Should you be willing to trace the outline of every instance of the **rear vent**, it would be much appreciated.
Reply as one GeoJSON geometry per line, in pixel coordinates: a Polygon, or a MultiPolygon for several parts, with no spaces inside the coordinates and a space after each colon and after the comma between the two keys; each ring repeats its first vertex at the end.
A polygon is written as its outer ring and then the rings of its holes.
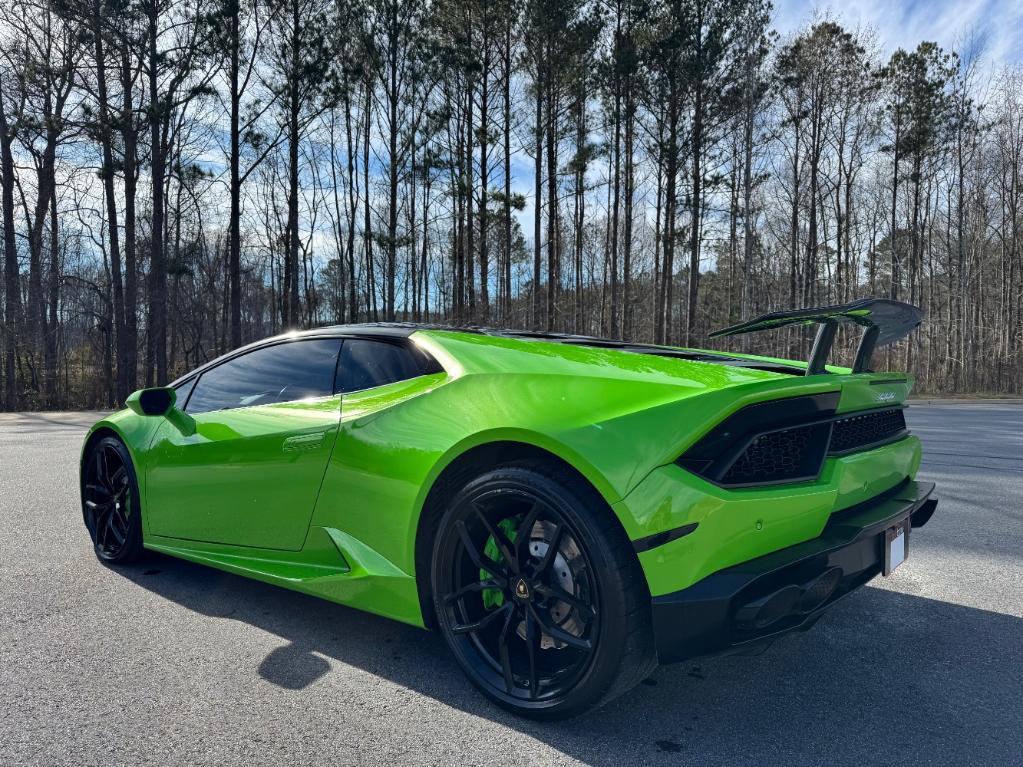
{"type": "Polygon", "coordinates": [[[847,415],[836,415],[839,393],[833,392],[770,401],[748,406],[734,413],[719,424],[675,461],[678,465],[723,487],[745,487],[816,480],[827,456],[868,449],[898,439],[908,434],[902,406],[847,415]]]}
{"type": "Polygon", "coordinates": [[[781,481],[790,481],[809,475],[816,475],[820,462],[819,442],[814,446],[815,432],[821,432],[817,426],[803,426],[759,435],[755,437],[722,478],[723,483],[731,485],[762,484],[781,481]],[[808,451],[815,446],[818,455],[808,462],[808,451]]]}
{"type": "Polygon", "coordinates": [[[904,412],[901,408],[875,411],[835,420],[829,451],[833,454],[849,452],[891,440],[900,436],[906,431],[904,412]]]}

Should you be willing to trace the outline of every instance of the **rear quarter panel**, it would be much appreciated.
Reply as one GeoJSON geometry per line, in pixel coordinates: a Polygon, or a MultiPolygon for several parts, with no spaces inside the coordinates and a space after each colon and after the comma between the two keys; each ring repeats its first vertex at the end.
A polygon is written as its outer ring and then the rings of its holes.
{"type": "Polygon", "coordinates": [[[412,573],[418,517],[428,493],[440,473],[458,456],[478,445],[503,441],[519,442],[542,448],[570,463],[587,478],[610,504],[620,498],[661,447],[653,436],[634,429],[628,442],[618,443],[624,413],[678,396],[666,387],[653,385],[643,391],[644,397],[637,402],[637,386],[618,382],[524,373],[519,375],[477,374],[456,377],[440,374],[394,384],[362,394],[345,396],[339,432],[311,524],[346,531],[407,572],[412,573]],[[602,402],[604,415],[594,406],[602,402]]]}
{"type": "MultiPolygon", "coordinates": [[[[438,359],[448,372],[344,396],[338,439],[326,473],[311,524],[345,531],[409,573],[413,573],[416,534],[420,512],[435,479],[455,458],[477,445],[500,441],[522,442],[547,450],[574,466],[613,507],[659,466],[669,463],[731,408],[774,397],[798,384],[799,393],[834,390],[836,384],[746,369],[596,349],[442,332],[417,335],[413,338],[438,359]]],[[[628,534],[646,527],[636,518],[622,518],[628,534]]],[[[632,507],[616,507],[625,515],[632,507]]]]}

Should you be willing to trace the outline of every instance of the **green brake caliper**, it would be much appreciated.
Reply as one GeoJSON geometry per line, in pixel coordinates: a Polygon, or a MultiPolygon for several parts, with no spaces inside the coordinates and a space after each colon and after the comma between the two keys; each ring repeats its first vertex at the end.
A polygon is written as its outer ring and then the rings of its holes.
{"type": "MultiPolygon", "coordinates": [[[[497,588],[488,588],[481,592],[484,606],[488,609],[495,609],[503,605],[505,597],[501,589],[497,588]]],[[[490,536],[485,544],[484,551],[485,555],[498,564],[503,563],[503,557],[494,538],[490,536]]],[[[509,541],[514,542],[517,528],[517,520],[508,518],[498,523],[499,528],[503,531],[509,541]]],[[[480,581],[490,580],[491,576],[486,570],[480,570],[480,581]]]]}

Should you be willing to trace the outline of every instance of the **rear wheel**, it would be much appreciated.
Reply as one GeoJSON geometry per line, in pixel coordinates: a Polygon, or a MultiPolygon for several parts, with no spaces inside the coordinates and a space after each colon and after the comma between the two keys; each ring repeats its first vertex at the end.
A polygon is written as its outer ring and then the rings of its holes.
{"type": "Polygon", "coordinates": [[[82,492],[83,516],[98,558],[109,563],[128,563],[138,560],[143,554],[140,505],[137,482],[130,455],[122,442],[117,438],[108,436],[96,441],[85,457],[82,469],[82,492]]]}
{"type": "Polygon", "coordinates": [[[628,541],[599,496],[581,481],[555,479],[542,465],[526,464],[490,470],[468,483],[455,495],[439,526],[433,558],[432,583],[438,626],[470,680],[492,700],[520,715],[552,720],[574,715],[607,701],[634,685],[655,666],[649,616],[649,597],[643,576],[628,541]]]}

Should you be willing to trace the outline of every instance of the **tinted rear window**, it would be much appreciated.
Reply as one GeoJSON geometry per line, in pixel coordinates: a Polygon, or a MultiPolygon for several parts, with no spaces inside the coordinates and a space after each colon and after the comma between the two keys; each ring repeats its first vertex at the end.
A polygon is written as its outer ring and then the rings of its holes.
{"type": "Polygon", "coordinates": [[[414,351],[399,345],[385,342],[359,339],[344,340],[338,369],[339,381],[339,392],[354,392],[416,377],[424,373],[423,360],[414,351]]]}

